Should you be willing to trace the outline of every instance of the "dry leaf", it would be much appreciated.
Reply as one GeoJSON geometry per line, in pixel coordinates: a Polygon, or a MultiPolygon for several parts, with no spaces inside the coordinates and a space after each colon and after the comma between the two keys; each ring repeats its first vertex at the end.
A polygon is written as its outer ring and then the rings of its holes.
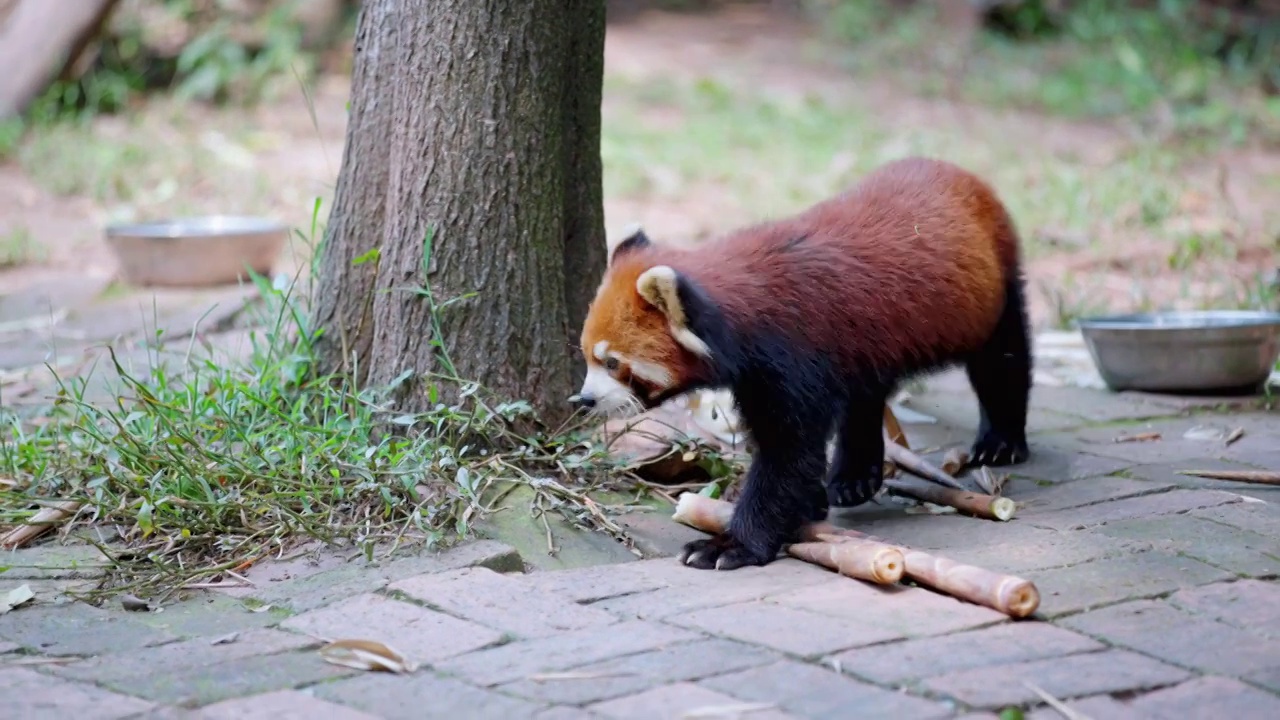
{"type": "Polygon", "coordinates": [[[384,644],[374,641],[354,639],[344,639],[331,642],[319,651],[324,660],[333,664],[362,670],[401,673],[413,672],[416,667],[397,652],[384,644]]]}
{"type": "Polygon", "coordinates": [[[531,675],[526,679],[536,682],[540,682],[564,680],[575,680],[596,679],[608,677],[620,677],[633,675],[634,673],[619,671],[615,671],[611,672],[607,671],[566,671],[568,672],[548,673],[543,673],[531,675]]]}
{"type": "Polygon", "coordinates": [[[9,591],[4,599],[0,604],[0,615],[5,614],[19,606],[33,599],[35,595],[27,583],[20,586],[9,591]]]}
{"type": "Polygon", "coordinates": [[[131,594],[126,593],[120,597],[121,603],[125,610],[134,612],[150,610],[149,602],[131,594]]]}
{"type": "Polygon", "coordinates": [[[226,635],[213,639],[210,643],[210,645],[215,645],[229,644],[235,642],[238,638],[239,632],[233,632],[226,635]]]}
{"type": "Polygon", "coordinates": [[[1245,431],[1243,427],[1237,427],[1229,434],[1225,440],[1225,445],[1229,446],[1239,440],[1245,435],[1245,431]]]}
{"type": "Polygon", "coordinates": [[[250,609],[250,612],[255,613],[261,613],[266,612],[274,606],[271,604],[267,604],[254,608],[250,609]]]}

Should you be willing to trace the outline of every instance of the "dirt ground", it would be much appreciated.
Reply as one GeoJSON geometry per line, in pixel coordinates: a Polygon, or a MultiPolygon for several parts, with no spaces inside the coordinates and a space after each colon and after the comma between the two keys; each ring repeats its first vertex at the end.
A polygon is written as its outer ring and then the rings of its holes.
{"type": "MultiPolygon", "coordinates": [[[[135,118],[97,118],[92,129],[96,141],[150,150],[157,159],[138,164],[139,186],[127,198],[93,177],[94,165],[49,165],[44,179],[38,162],[0,164],[0,239],[21,229],[42,247],[42,262],[0,271],[0,296],[72,269],[97,277],[110,277],[115,264],[101,236],[108,220],[188,212],[270,213],[304,229],[310,226],[314,199],[321,196],[325,214],[342,157],[349,78],[331,75],[320,78],[310,92],[315,115],[299,87],[254,110],[180,106],[163,98],[152,102],[135,118]],[[208,181],[203,169],[208,162],[224,166],[223,181],[208,181]],[[165,164],[168,174],[151,181],[146,175],[157,164],[165,164]]],[[[1114,124],[1074,122],[1027,113],[918,97],[875,77],[853,77],[810,49],[814,30],[756,7],[737,7],[706,16],[653,13],[610,26],[606,52],[607,74],[628,77],[713,77],[720,83],[781,97],[817,97],[857,102],[903,125],[968,127],[1008,144],[1104,166],[1124,152],[1133,130],[1114,124]]],[[[1055,315],[1055,304],[1085,302],[1121,310],[1135,305],[1137,293],[1145,304],[1171,305],[1211,294],[1196,289],[1270,273],[1275,267],[1277,217],[1273,202],[1280,173],[1280,154],[1256,149],[1225,151],[1184,170],[1202,190],[1177,199],[1188,224],[1200,223],[1231,238],[1231,252],[1211,254],[1184,268],[1170,269],[1168,246],[1148,237],[1109,238],[1087,243],[1047,226],[1021,228],[1041,248],[1029,262],[1033,316],[1039,325],[1055,315]],[[1196,202],[1224,202],[1231,212],[1196,218],[1196,202]],[[1067,278],[1090,278],[1088,286],[1067,278]]],[[[729,189],[702,184],[679,197],[606,193],[606,222],[611,231],[637,218],[658,234],[695,238],[738,224],[739,204],[729,189]]],[[[307,254],[301,243],[281,263],[286,272],[307,254]]],[[[606,91],[606,123],[615,97],[606,91]]]]}

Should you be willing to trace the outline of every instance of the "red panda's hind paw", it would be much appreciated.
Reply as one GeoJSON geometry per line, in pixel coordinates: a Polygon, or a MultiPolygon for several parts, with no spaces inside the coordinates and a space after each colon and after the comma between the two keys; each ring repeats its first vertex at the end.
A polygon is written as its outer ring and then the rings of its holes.
{"type": "Polygon", "coordinates": [[[974,466],[988,466],[997,467],[1021,464],[1028,459],[1030,454],[1026,440],[1021,438],[1012,440],[1007,439],[1001,434],[992,430],[988,430],[975,441],[970,452],[970,463],[974,466]]]}
{"type": "Polygon", "coordinates": [[[701,539],[687,543],[683,548],[678,558],[681,564],[700,569],[732,570],[747,566],[768,564],[774,557],[763,557],[753,552],[727,532],[708,539],[701,539]]]}

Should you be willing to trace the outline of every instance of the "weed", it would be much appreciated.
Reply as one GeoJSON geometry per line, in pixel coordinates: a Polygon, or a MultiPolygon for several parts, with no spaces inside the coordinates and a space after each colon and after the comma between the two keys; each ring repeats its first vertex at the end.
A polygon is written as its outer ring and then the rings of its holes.
{"type": "Polygon", "coordinates": [[[46,258],[45,248],[34,241],[28,229],[23,226],[19,226],[0,236],[0,270],[41,262],[46,258]]]}
{"type": "Polygon", "coordinates": [[[293,294],[294,285],[253,277],[263,302],[251,310],[254,319],[248,359],[218,362],[213,341],[193,332],[181,361],[174,366],[160,357],[165,338],[156,335],[148,345],[148,371],[132,372],[114,347],[106,354],[107,400],[93,374],[59,379],[53,405],[36,423],[5,412],[0,440],[0,475],[13,481],[0,494],[0,524],[18,524],[30,518],[40,503],[60,498],[84,501],[77,520],[119,528],[123,545],[99,547],[112,562],[112,571],[90,599],[127,588],[136,593],[166,593],[196,582],[215,582],[309,538],[355,549],[371,558],[410,542],[442,547],[469,535],[475,522],[514,487],[533,487],[537,507],[628,540],[589,493],[602,485],[605,449],[587,440],[580,423],[529,435],[516,434],[517,421],[535,419],[527,402],[499,400],[474,383],[431,375],[422,383],[433,398],[442,383],[459,383],[458,401],[416,415],[397,412],[386,403],[390,393],[412,375],[408,369],[387,387],[359,387],[346,375],[319,375],[311,348],[318,331],[309,325],[306,299],[293,294]]]}

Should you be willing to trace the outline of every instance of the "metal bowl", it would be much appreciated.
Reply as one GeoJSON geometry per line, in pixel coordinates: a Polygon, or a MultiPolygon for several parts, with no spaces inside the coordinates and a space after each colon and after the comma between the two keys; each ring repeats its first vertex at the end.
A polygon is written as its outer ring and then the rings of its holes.
{"type": "Polygon", "coordinates": [[[1201,393],[1214,392],[1226,394],[1260,392],[1265,386],[1280,354],[1280,312],[1212,310],[1208,311],[1145,313],[1086,318],[1078,321],[1085,343],[1105,383],[1113,390],[1136,390],[1172,393],[1201,393]]]}
{"type": "Polygon", "coordinates": [[[260,274],[268,274],[287,238],[288,230],[285,225],[263,218],[216,215],[144,223],[114,224],[106,228],[106,240],[119,261],[122,278],[131,284],[147,286],[208,286],[234,283],[247,276],[246,267],[260,274]]]}

